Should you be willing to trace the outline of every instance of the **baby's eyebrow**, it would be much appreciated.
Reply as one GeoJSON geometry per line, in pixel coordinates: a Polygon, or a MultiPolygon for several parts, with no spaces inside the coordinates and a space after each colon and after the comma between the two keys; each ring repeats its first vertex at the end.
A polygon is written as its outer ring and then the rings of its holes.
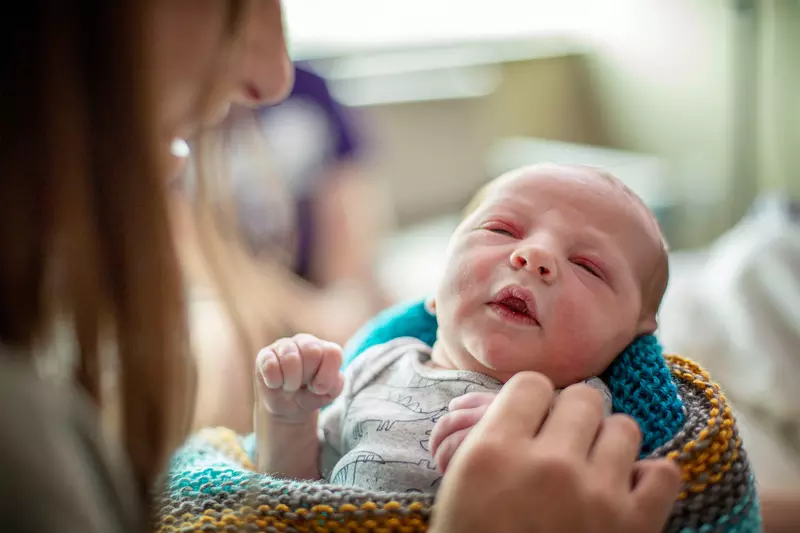
{"type": "Polygon", "coordinates": [[[502,208],[488,207],[485,212],[481,214],[480,218],[483,220],[490,218],[497,217],[507,219],[512,219],[516,220],[525,217],[514,210],[510,210],[506,208],[502,208]]]}
{"type": "Polygon", "coordinates": [[[531,208],[512,198],[504,197],[495,200],[495,201],[487,203],[486,212],[487,215],[496,215],[500,213],[527,218],[532,218],[531,208]]]}
{"type": "Polygon", "coordinates": [[[576,241],[578,245],[589,247],[602,248],[608,248],[614,244],[614,240],[608,235],[590,225],[584,225],[583,227],[576,231],[576,241]]]}
{"type": "Polygon", "coordinates": [[[604,266],[608,269],[612,269],[617,270],[625,261],[624,255],[620,249],[616,247],[614,239],[599,235],[594,235],[593,237],[585,238],[579,238],[575,245],[579,249],[583,249],[587,252],[598,256],[598,259],[602,260],[604,266]]]}

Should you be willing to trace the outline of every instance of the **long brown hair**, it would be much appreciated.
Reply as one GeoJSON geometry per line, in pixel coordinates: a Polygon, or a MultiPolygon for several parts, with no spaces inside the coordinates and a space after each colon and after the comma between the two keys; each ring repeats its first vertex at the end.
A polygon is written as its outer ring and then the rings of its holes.
{"type": "MultiPolygon", "coordinates": [[[[0,91],[0,219],[0,343],[8,352],[34,355],[40,347],[52,344],[55,325],[66,324],[75,335],[77,349],[74,379],[100,407],[104,401],[101,384],[108,345],[115,348],[116,362],[112,388],[120,399],[121,433],[143,496],[147,494],[170,454],[187,433],[194,401],[194,371],[189,348],[182,283],[168,216],[165,181],[157,143],[151,80],[145,46],[149,2],[138,0],[68,2],[61,0],[28,0],[0,22],[0,69],[5,80],[0,91]]],[[[230,2],[232,12],[240,2],[230,2]]]]}

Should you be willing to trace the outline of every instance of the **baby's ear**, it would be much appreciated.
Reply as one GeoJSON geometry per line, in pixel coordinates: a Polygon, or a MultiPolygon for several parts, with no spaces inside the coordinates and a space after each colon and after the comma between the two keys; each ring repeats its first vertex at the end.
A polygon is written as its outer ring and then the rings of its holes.
{"type": "Polygon", "coordinates": [[[658,324],[656,315],[653,313],[648,313],[643,315],[640,319],[638,326],[638,333],[641,335],[648,334],[652,334],[656,331],[658,324]]]}
{"type": "Polygon", "coordinates": [[[436,316],[436,304],[435,297],[433,296],[429,296],[429,297],[425,299],[424,305],[426,310],[432,315],[436,316]]]}

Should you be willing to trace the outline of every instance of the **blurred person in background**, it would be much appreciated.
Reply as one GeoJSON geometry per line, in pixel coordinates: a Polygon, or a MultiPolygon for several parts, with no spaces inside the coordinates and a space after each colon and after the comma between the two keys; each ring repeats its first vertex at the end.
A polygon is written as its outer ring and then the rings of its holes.
{"type": "Polygon", "coordinates": [[[333,97],[325,80],[305,64],[299,63],[295,65],[294,85],[288,98],[279,104],[253,111],[255,124],[265,138],[266,157],[273,180],[240,166],[232,175],[239,226],[250,253],[256,256],[274,257],[277,250],[284,251],[288,268],[313,294],[308,305],[326,310],[314,322],[308,320],[308,313],[286,320],[296,332],[311,327],[316,331],[328,331],[333,341],[343,343],[369,318],[388,304],[375,279],[375,266],[380,245],[390,229],[392,203],[382,182],[364,168],[364,136],[354,114],[333,97]],[[282,188],[288,205],[284,217],[274,216],[275,202],[267,203],[282,188]]]}
{"type": "MultiPolygon", "coordinates": [[[[225,152],[231,160],[228,172],[233,195],[221,209],[228,212],[234,220],[228,220],[244,246],[239,252],[256,261],[251,266],[264,271],[237,287],[213,287],[217,276],[208,277],[209,265],[201,265],[209,257],[200,250],[207,235],[198,235],[188,204],[177,206],[183,228],[180,238],[189,266],[194,297],[192,307],[200,383],[195,427],[222,425],[244,433],[252,430],[252,372],[255,354],[251,342],[259,346],[304,330],[318,333],[343,344],[364,322],[388,304],[373,275],[379,246],[388,231],[391,218],[391,204],[379,180],[367,174],[363,167],[363,142],[351,112],[332,97],[325,80],[303,64],[295,65],[295,82],[288,99],[278,105],[255,109],[236,105],[222,126],[225,152]],[[229,319],[220,290],[254,296],[281,291],[280,305],[266,302],[246,314],[240,313],[236,321],[246,323],[246,331],[237,331],[229,319]]],[[[192,172],[188,172],[186,192],[191,194],[192,172]]],[[[204,233],[215,233],[214,228],[204,228],[204,233]]]]}

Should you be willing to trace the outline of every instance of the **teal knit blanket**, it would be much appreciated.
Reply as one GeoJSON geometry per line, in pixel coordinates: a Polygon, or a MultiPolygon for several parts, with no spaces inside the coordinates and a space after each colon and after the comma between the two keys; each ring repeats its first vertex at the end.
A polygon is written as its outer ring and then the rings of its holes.
{"type": "MultiPolygon", "coordinates": [[[[683,470],[683,486],[664,531],[672,533],[757,533],[762,530],[756,484],[730,408],[721,390],[697,364],[676,356],[664,356],[655,336],[638,338],[614,362],[603,377],[612,392],[614,412],[627,413],[639,422],[643,435],[641,457],[671,457],[683,470]]],[[[166,490],[160,495],[156,530],[163,533],[243,531],[278,532],[426,531],[436,495],[375,493],[356,488],[280,479],[255,472],[252,460],[253,436],[241,437],[223,428],[205,430],[192,437],[175,455],[168,473],[166,490]]],[[[436,335],[436,319],[426,311],[422,301],[392,307],[369,322],[345,347],[345,366],[371,346],[404,336],[414,337],[432,345],[436,335]]]]}

